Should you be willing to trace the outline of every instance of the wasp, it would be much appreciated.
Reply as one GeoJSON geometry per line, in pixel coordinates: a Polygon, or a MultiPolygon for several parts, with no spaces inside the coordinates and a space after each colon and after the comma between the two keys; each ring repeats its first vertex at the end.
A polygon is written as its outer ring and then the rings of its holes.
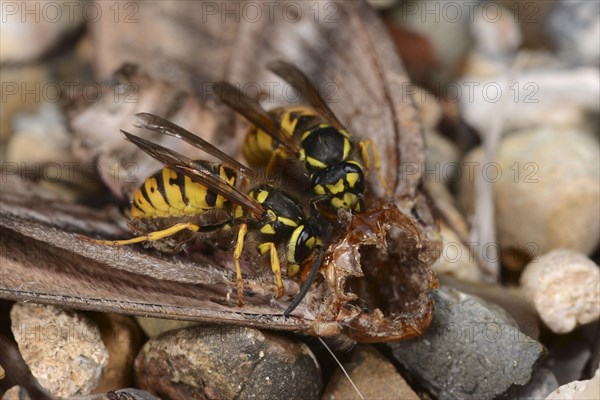
{"type": "Polygon", "coordinates": [[[325,228],[318,216],[306,217],[302,204],[285,190],[269,182],[257,183],[260,179],[256,171],[238,162],[206,141],[177,125],[160,117],[146,113],[136,114],[135,126],[178,138],[187,142],[219,160],[219,163],[191,159],[177,152],[122,130],[126,139],[163,164],[164,168],[146,179],[133,195],[129,225],[140,236],[122,240],[99,240],[83,237],[82,239],[101,245],[120,246],[143,242],[156,243],[164,239],[177,237],[173,251],[177,251],[188,237],[182,238],[181,233],[186,232],[192,235],[203,235],[207,241],[215,232],[237,230],[233,255],[236,270],[237,304],[243,306],[243,281],[240,262],[246,241],[250,239],[256,246],[256,255],[268,257],[277,289],[276,297],[281,298],[284,293],[280,260],[284,259],[287,264],[287,275],[292,277],[298,274],[301,266],[313,256],[314,261],[306,281],[297,296],[283,314],[289,315],[301,301],[319,269],[323,254],[323,242],[321,235],[325,228]],[[282,252],[286,255],[280,258],[282,252]]]}
{"type": "Polygon", "coordinates": [[[355,213],[365,212],[365,207],[366,175],[371,166],[369,147],[373,154],[373,164],[383,189],[389,194],[387,184],[381,173],[380,158],[376,147],[370,139],[362,140],[355,146],[348,132],[329,107],[314,84],[296,67],[283,61],[276,61],[268,64],[269,69],[293,86],[310,106],[285,106],[266,111],[255,101],[249,98],[234,86],[226,82],[218,82],[214,88],[221,101],[243,116],[253,124],[246,138],[243,151],[249,165],[265,167],[269,170],[279,161],[294,157],[302,163],[314,195],[311,201],[316,208],[325,203],[327,209],[320,208],[322,214],[333,216],[333,213],[327,211],[343,209],[355,213]],[[362,163],[357,160],[359,153],[362,163]]]}

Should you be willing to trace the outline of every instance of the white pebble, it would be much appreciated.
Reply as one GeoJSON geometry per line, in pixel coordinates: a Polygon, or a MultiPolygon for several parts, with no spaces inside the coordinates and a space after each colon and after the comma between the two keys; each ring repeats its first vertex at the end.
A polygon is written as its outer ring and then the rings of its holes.
{"type": "Polygon", "coordinates": [[[31,61],[43,55],[56,46],[61,38],[67,33],[73,31],[84,22],[84,4],[80,2],[2,2],[2,33],[0,37],[0,63],[11,62],[15,63],[31,61]]]}
{"type": "Polygon", "coordinates": [[[551,393],[545,400],[577,400],[600,399],[600,369],[598,369],[592,379],[583,381],[574,381],[561,386],[551,393]]]}
{"type": "Polygon", "coordinates": [[[586,124],[590,113],[596,113],[600,96],[600,73],[596,67],[580,67],[556,69],[546,68],[528,69],[512,74],[508,72],[483,79],[465,75],[459,85],[463,94],[459,99],[463,117],[468,124],[483,134],[489,131],[490,123],[500,111],[502,115],[503,130],[508,131],[543,126],[555,127],[562,126],[567,127],[586,124]],[[466,92],[469,87],[473,88],[471,93],[466,92]]]}
{"type": "MultiPolygon", "coordinates": [[[[460,180],[459,199],[469,213],[474,212],[475,190],[476,177],[483,177],[492,183],[495,203],[495,217],[499,244],[502,250],[535,257],[555,249],[567,248],[590,255],[600,242],[600,169],[600,150],[598,141],[591,132],[577,129],[540,128],[514,133],[502,139],[494,163],[484,164],[482,148],[472,151],[465,157],[460,180]],[[474,166],[471,172],[468,166],[474,166]]],[[[521,270],[524,264],[518,264],[513,268],[521,270]]]]}
{"type": "Polygon", "coordinates": [[[588,258],[576,252],[568,250],[555,250],[529,263],[526,267],[521,277],[521,284],[526,298],[534,307],[545,324],[555,333],[568,333],[580,325],[594,321],[600,317],[600,268],[588,258]]]}

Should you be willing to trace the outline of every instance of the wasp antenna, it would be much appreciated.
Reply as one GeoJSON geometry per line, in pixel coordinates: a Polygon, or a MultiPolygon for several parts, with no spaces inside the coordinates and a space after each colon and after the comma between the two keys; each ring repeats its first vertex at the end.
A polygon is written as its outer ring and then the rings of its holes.
{"type": "Polygon", "coordinates": [[[298,295],[297,295],[288,308],[284,311],[283,315],[287,317],[290,313],[294,311],[295,309],[301,302],[306,295],[320,268],[324,250],[320,245],[317,249],[318,255],[314,261],[310,272],[298,295]]]}
{"type": "Polygon", "coordinates": [[[356,386],[344,367],[324,340],[320,337],[318,337],[319,340],[322,344],[327,350],[339,366],[344,374],[351,384],[354,389],[357,393],[361,400],[365,400],[363,396],[356,386]]]}

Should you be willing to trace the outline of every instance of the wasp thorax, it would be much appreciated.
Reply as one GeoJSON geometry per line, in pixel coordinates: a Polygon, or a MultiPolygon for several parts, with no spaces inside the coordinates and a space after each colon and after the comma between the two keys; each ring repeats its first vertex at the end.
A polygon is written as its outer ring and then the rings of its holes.
{"type": "Polygon", "coordinates": [[[348,157],[351,151],[352,145],[347,132],[337,129],[330,125],[322,124],[314,128],[309,130],[302,135],[301,142],[301,148],[299,157],[306,162],[306,166],[310,170],[322,169],[335,164],[345,161],[348,157]]]}
{"type": "Polygon", "coordinates": [[[260,231],[263,235],[270,236],[270,240],[278,243],[284,241],[304,220],[304,213],[300,205],[286,193],[269,185],[261,185],[250,192],[249,195],[257,200],[264,208],[266,212],[265,216],[260,222],[260,231]]]}

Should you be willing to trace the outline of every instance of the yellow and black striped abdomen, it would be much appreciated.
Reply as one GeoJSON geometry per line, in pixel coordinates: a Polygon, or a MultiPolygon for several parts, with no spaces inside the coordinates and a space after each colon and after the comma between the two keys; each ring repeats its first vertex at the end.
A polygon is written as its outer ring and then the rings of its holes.
{"type": "MultiPolygon", "coordinates": [[[[211,191],[203,185],[193,181],[188,177],[169,168],[164,168],[146,179],[142,185],[135,191],[131,211],[131,218],[153,218],[187,216],[201,214],[209,210],[226,206],[227,200],[221,196],[211,191]]],[[[219,172],[232,186],[235,182],[235,178],[227,174],[222,167],[217,166],[219,172]]]]}
{"type": "MultiPolygon", "coordinates": [[[[277,123],[291,140],[298,140],[304,132],[312,127],[324,122],[322,117],[313,109],[305,106],[277,107],[269,112],[277,123]]],[[[273,154],[279,145],[272,137],[256,127],[252,127],[246,137],[243,149],[243,153],[245,158],[251,166],[260,167],[266,166],[272,159],[273,154]]]]}

